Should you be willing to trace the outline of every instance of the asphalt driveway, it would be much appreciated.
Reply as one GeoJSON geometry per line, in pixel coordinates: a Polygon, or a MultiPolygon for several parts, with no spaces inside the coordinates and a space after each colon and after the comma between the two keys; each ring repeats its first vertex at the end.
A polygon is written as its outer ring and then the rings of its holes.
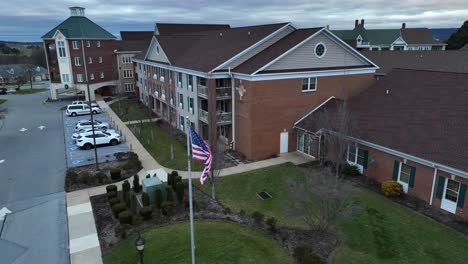
{"type": "Polygon", "coordinates": [[[60,107],[68,103],[43,103],[48,97],[48,91],[29,95],[0,95],[8,101],[0,106],[8,108],[6,117],[0,129],[0,209],[7,207],[12,213],[7,215],[6,220],[0,222],[0,262],[20,264],[33,263],[69,263],[68,236],[66,205],[66,198],[64,190],[64,175],[66,168],[65,147],[63,133],[63,121],[60,107]]]}

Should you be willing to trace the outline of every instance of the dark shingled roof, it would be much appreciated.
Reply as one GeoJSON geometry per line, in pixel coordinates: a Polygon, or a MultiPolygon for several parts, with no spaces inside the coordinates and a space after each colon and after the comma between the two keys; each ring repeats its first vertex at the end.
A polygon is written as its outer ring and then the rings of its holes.
{"type": "Polygon", "coordinates": [[[377,64],[381,68],[376,72],[383,74],[390,72],[393,68],[400,68],[422,70],[443,71],[447,72],[468,73],[468,52],[456,50],[448,50],[446,51],[361,51],[362,54],[370,60],[377,64]]]}
{"type": "Polygon", "coordinates": [[[120,36],[122,40],[131,41],[151,41],[152,37],[154,33],[153,31],[120,31],[120,36]]]}
{"type": "Polygon", "coordinates": [[[428,28],[404,28],[406,29],[401,29],[401,35],[407,44],[443,44],[445,43],[435,40],[431,32],[428,28]]]}
{"type": "Polygon", "coordinates": [[[172,65],[180,67],[204,72],[208,72],[242,51],[246,49],[275,31],[286,25],[288,23],[282,23],[278,24],[273,24],[233,28],[228,29],[207,31],[194,33],[173,35],[160,35],[156,36],[157,39],[170,61],[172,65]]]}
{"type": "Polygon", "coordinates": [[[165,23],[156,23],[156,27],[158,31],[159,35],[166,35],[181,34],[197,32],[216,30],[222,30],[229,29],[231,28],[229,24],[187,24],[165,23]]]}
{"type": "Polygon", "coordinates": [[[260,68],[273,60],[298,44],[312,35],[318,31],[323,28],[309,28],[305,29],[299,29],[291,33],[248,60],[236,67],[233,71],[237,72],[251,74],[260,68]]]}
{"type": "MultiPolygon", "coordinates": [[[[468,138],[465,133],[468,129],[468,73],[459,73],[397,69],[389,73],[385,79],[377,82],[371,87],[349,101],[348,108],[357,127],[357,138],[408,154],[468,172],[468,138]]],[[[314,115],[307,117],[309,123],[313,123],[314,115]]],[[[329,103],[324,106],[325,110],[329,103]]]]}
{"type": "Polygon", "coordinates": [[[66,38],[75,39],[116,39],[116,37],[92,21],[86,17],[82,16],[70,16],[70,17],[41,37],[43,39],[52,39],[58,29],[66,38]]]}

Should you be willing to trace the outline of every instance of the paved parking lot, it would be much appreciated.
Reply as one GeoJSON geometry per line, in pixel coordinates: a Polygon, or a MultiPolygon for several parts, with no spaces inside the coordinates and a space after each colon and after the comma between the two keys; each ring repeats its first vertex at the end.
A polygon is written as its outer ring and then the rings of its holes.
{"type": "MultiPolygon", "coordinates": [[[[95,158],[94,149],[89,150],[85,150],[80,148],[76,146],[74,140],[71,139],[72,135],[75,131],[75,126],[78,121],[86,119],[90,119],[90,115],[85,115],[74,117],[69,117],[63,112],[65,144],[66,148],[67,162],[67,167],[74,167],[86,165],[95,163],[95,158]]],[[[115,146],[107,145],[102,145],[97,148],[98,157],[98,161],[101,162],[115,160],[114,153],[119,152],[125,152],[129,151],[129,149],[125,142],[121,142],[121,143],[115,146]]],[[[95,119],[104,122],[109,123],[112,129],[112,125],[109,120],[106,113],[102,113],[94,116],[95,119]]]]}

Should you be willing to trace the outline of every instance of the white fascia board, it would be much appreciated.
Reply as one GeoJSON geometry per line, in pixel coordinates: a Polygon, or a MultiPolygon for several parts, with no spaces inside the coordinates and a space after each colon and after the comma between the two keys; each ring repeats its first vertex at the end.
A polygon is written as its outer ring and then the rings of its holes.
{"type": "Polygon", "coordinates": [[[237,54],[228,60],[224,62],[210,71],[210,73],[220,69],[225,66],[244,55],[251,50],[257,47],[263,43],[267,41],[282,31],[289,27],[293,27],[295,30],[295,28],[291,23],[287,23],[287,24],[269,35],[259,41],[258,41],[246,49],[237,54]]]}
{"type": "Polygon", "coordinates": [[[336,98],[333,96],[330,97],[323,102],[318,106],[294,123],[294,127],[295,126],[300,122],[320,108],[331,100],[336,98]]]}
{"type": "Polygon", "coordinates": [[[317,77],[336,76],[345,75],[366,74],[370,74],[370,73],[374,74],[379,67],[369,67],[365,68],[346,69],[332,70],[315,71],[299,72],[287,72],[281,73],[259,74],[253,75],[238,73],[231,73],[236,78],[249,81],[279,80],[284,79],[291,79],[306,78],[317,77]]]}
{"type": "Polygon", "coordinates": [[[141,63],[147,65],[154,66],[162,68],[169,70],[185,73],[191,75],[196,75],[194,76],[210,79],[228,78],[230,77],[229,73],[207,73],[188,69],[160,63],[143,60],[137,59],[132,59],[133,62],[141,63]]]}
{"type": "Polygon", "coordinates": [[[347,48],[356,55],[375,67],[377,68],[375,69],[380,69],[378,65],[373,62],[366,57],[364,55],[357,51],[352,47],[340,38],[338,37],[329,30],[328,31],[325,27],[325,32],[332,36],[336,43],[340,44],[345,47],[347,48]]]}
{"type": "Polygon", "coordinates": [[[296,49],[301,46],[312,38],[316,36],[325,30],[325,28],[320,29],[320,30],[308,37],[304,40],[293,47],[285,52],[281,55],[274,59],[270,62],[260,68],[251,74],[254,75],[268,67],[280,59],[284,57],[288,54],[296,49]]]}
{"type": "MultiPolygon", "coordinates": [[[[393,45],[396,43],[394,42],[397,42],[399,40],[400,40],[405,44],[404,45],[408,45],[406,41],[400,36],[401,37],[399,37],[390,44],[393,45]]],[[[403,45],[403,44],[396,44],[397,45],[403,45]]]]}
{"type": "MultiPolygon", "coordinates": [[[[448,166],[421,158],[402,152],[392,149],[373,143],[353,137],[347,137],[348,139],[357,143],[361,145],[369,147],[383,152],[392,155],[418,163],[432,168],[436,168],[445,172],[458,176],[468,179],[468,172],[464,171],[448,166]]],[[[323,133],[326,129],[322,129],[318,130],[315,134],[319,134],[323,133]]],[[[327,130],[328,132],[333,133],[337,133],[332,131],[327,130]]],[[[299,127],[294,127],[297,128],[299,127]]]]}

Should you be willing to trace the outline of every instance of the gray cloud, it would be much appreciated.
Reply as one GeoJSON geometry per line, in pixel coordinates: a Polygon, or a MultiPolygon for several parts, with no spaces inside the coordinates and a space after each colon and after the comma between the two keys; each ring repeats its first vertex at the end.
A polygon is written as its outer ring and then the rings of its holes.
{"type": "Polygon", "coordinates": [[[88,17],[111,32],[115,34],[122,30],[152,30],[155,22],[198,23],[228,23],[234,26],[290,21],[300,27],[309,27],[330,25],[332,29],[343,29],[352,28],[355,19],[365,18],[367,28],[398,28],[402,22],[406,22],[408,27],[459,27],[468,17],[468,7],[465,0],[447,0],[442,2],[438,0],[411,0],[403,1],[363,0],[359,1],[345,0],[314,1],[306,0],[252,0],[248,1],[232,0],[181,0],[177,1],[163,0],[156,1],[152,0],[66,0],[54,0],[44,1],[39,4],[36,0],[15,0],[14,5],[8,6],[8,13],[0,17],[0,39],[31,41],[40,41],[39,37],[69,16],[68,6],[82,6],[86,8],[86,13],[88,17]]]}

